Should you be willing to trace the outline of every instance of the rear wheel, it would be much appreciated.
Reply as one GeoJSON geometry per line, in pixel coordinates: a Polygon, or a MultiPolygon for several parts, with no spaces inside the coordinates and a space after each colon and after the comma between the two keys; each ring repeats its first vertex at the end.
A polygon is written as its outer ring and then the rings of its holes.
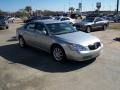
{"type": "Polygon", "coordinates": [[[103,30],[106,30],[107,29],[107,25],[103,25],[103,30]]]}
{"type": "Polygon", "coordinates": [[[120,20],[117,21],[120,22],[120,20]]]}
{"type": "Polygon", "coordinates": [[[117,23],[117,20],[114,20],[115,23],[117,23]]]}
{"type": "Polygon", "coordinates": [[[6,26],[6,29],[10,28],[8,27],[10,26],[6,26]]]}
{"type": "Polygon", "coordinates": [[[19,37],[19,43],[20,47],[24,48],[26,45],[24,40],[23,37],[19,37]]]}
{"type": "Polygon", "coordinates": [[[66,58],[65,52],[64,52],[63,48],[57,45],[53,47],[51,52],[53,57],[55,61],[60,62],[64,61],[66,58]]]}
{"type": "Polygon", "coordinates": [[[9,27],[8,26],[4,26],[3,29],[4,30],[8,29],[9,27]]]}

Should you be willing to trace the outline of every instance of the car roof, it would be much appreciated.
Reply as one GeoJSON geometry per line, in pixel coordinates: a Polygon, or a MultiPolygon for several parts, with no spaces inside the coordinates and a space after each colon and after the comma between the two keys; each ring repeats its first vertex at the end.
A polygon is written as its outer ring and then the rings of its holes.
{"type": "Polygon", "coordinates": [[[47,24],[58,23],[63,23],[61,21],[48,19],[49,20],[36,20],[32,22],[41,23],[47,24]]]}

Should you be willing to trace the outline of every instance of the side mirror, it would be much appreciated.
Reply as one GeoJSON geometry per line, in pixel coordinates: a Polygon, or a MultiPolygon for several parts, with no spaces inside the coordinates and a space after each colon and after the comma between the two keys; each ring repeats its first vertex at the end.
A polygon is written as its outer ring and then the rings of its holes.
{"type": "Polygon", "coordinates": [[[78,29],[74,26],[73,27],[74,29],[78,29]]]}
{"type": "Polygon", "coordinates": [[[36,32],[43,35],[47,35],[47,31],[43,29],[44,30],[36,30],[36,32]]]}

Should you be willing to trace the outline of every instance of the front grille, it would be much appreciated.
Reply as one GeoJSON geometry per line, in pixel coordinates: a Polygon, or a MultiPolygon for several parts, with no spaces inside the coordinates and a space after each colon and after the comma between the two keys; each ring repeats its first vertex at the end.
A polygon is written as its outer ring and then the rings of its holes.
{"type": "Polygon", "coordinates": [[[98,49],[101,45],[100,42],[97,42],[92,45],[88,45],[88,47],[90,50],[94,50],[98,49]]]}

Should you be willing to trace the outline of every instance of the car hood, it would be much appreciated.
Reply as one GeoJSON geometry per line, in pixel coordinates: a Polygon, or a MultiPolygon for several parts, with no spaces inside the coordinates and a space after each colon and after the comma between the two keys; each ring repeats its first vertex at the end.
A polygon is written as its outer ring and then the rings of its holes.
{"type": "Polygon", "coordinates": [[[69,34],[56,35],[56,37],[66,42],[70,43],[84,45],[82,46],[87,46],[96,42],[100,42],[100,40],[96,37],[86,33],[79,31],[80,32],[68,33],[69,34]]]}

